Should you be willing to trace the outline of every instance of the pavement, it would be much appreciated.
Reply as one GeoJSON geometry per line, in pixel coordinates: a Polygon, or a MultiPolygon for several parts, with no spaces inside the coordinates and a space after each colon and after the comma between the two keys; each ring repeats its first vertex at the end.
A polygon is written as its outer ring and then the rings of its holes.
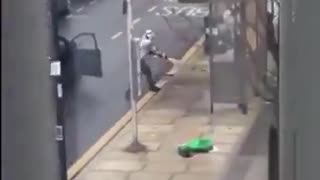
{"type": "MultiPolygon", "coordinates": [[[[125,93],[129,86],[129,77],[128,73],[129,65],[127,58],[126,29],[126,18],[122,13],[122,0],[72,0],[71,10],[71,14],[60,20],[59,27],[59,34],[70,39],[82,32],[91,32],[95,33],[102,56],[102,62],[103,78],[86,77],[82,77],[80,83],[76,89],[68,99],[66,107],[65,117],[67,163],[69,167],[89,149],[102,135],[106,131],[112,127],[129,109],[129,103],[125,98],[125,93]]],[[[139,38],[146,29],[151,29],[156,32],[158,41],[157,43],[160,49],[167,53],[169,57],[179,59],[203,33],[203,21],[202,17],[206,14],[206,8],[201,5],[178,5],[177,1],[167,0],[133,0],[133,6],[134,36],[139,38]],[[172,13],[172,7],[176,13],[172,13]]],[[[155,60],[150,62],[155,80],[159,80],[171,65],[160,60],[155,60]]],[[[87,38],[81,38],[78,42],[78,47],[93,48],[93,44],[91,40],[87,38]]],[[[143,93],[147,93],[147,88],[145,85],[143,93]]]]}
{"type": "Polygon", "coordinates": [[[270,115],[265,104],[255,97],[248,98],[249,110],[247,116],[241,113],[236,104],[228,103],[215,103],[212,125],[211,127],[209,112],[209,101],[208,66],[203,62],[206,58],[201,51],[192,56],[190,61],[183,65],[177,74],[164,85],[163,89],[148,102],[138,114],[138,135],[140,142],[146,146],[148,151],[139,153],[128,153],[123,150],[132,142],[132,122],[119,131],[116,135],[79,173],[73,180],[103,180],[107,179],[118,180],[198,180],[267,180],[267,131],[270,115]],[[213,138],[215,147],[213,152],[198,154],[190,158],[182,158],[177,153],[177,146],[201,134],[206,135],[213,138]]]}

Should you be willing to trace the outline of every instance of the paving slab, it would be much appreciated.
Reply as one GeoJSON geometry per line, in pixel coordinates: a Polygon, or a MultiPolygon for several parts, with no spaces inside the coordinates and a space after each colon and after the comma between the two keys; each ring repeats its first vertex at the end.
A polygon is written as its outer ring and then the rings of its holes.
{"type": "Polygon", "coordinates": [[[168,119],[169,118],[176,118],[183,115],[185,113],[184,110],[185,109],[171,108],[165,108],[157,109],[159,108],[154,108],[156,106],[151,106],[153,107],[151,110],[150,108],[146,110],[141,113],[139,113],[139,118],[143,119],[144,118],[149,118],[147,117],[155,118],[159,117],[168,119]]]}
{"type": "Polygon", "coordinates": [[[146,172],[150,172],[167,173],[177,173],[186,171],[187,167],[187,165],[185,162],[177,161],[171,161],[170,163],[166,162],[154,161],[149,161],[146,166],[144,170],[142,171],[146,172]]]}
{"type": "Polygon", "coordinates": [[[180,118],[175,121],[174,126],[176,129],[185,128],[187,126],[200,126],[208,124],[208,123],[210,120],[208,116],[200,115],[195,115],[197,116],[190,114],[192,113],[187,113],[185,116],[180,118]]]}
{"type": "Polygon", "coordinates": [[[244,126],[231,126],[222,125],[218,126],[215,126],[213,130],[214,132],[215,133],[224,134],[239,135],[244,133],[246,129],[246,127],[244,126]]]}
{"type": "Polygon", "coordinates": [[[149,152],[158,151],[158,150],[160,147],[161,143],[159,142],[142,142],[147,148],[147,149],[149,152]]]}
{"type": "Polygon", "coordinates": [[[220,175],[211,173],[186,173],[184,174],[178,174],[173,177],[172,180],[221,180],[219,179],[220,175]]]}
{"type": "Polygon", "coordinates": [[[166,138],[168,133],[160,132],[154,132],[151,131],[147,132],[138,132],[138,136],[139,140],[141,140],[143,142],[160,142],[164,139],[166,138]]]}
{"type": "Polygon", "coordinates": [[[240,137],[234,134],[226,134],[218,133],[214,133],[209,137],[212,137],[214,142],[215,143],[222,144],[220,143],[233,144],[239,144],[241,142],[242,138],[243,137],[240,137]]]}
{"type": "Polygon", "coordinates": [[[229,162],[230,156],[227,155],[223,153],[219,153],[212,152],[208,153],[202,153],[195,155],[191,158],[187,158],[188,163],[189,165],[192,164],[207,163],[214,162],[223,164],[229,162]]]}
{"type": "Polygon", "coordinates": [[[215,143],[215,147],[217,148],[217,153],[220,153],[233,154],[236,152],[237,152],[238,148],[238,146],[234,144],[220,143],[215,143]]]}
{"type": "Polygon", "coordinates": [[[212,160],[210,161],[195,161],[189,164],[188,169],[189,172],[204,173],[212,173],[216,174],[221,173],[226,169],[228,160],[220,161],[222,160],[212,160]]]}
{"type": "Polygon", "coordinates": [[[123,172],[105,171],[91,171],[81,176],[77,176],[74,180],[127,180],[128,174],[128,173],[123,172]]]}
{"type": "Polygon", "coordinates": [[[149,115],[147,116],[143,116],[139,117],[139,119],[138,123],[142,125],[167,125],[171,124],[175,121],[176,117],[157,116],[153,116],[149,115]]]}
{"type": "Polygon", "coordinates": [[[109,149],[109,150],[113,151],[117,150],[118,151],[123,149],[131,142],[133,137],[132,133],[127,133],[123,135],[119,135],[114,138],[106,147],[105,149],[109,149]]]}
{"type": "Polygon", "coordinates": [[[145,153],[130,153],[122,151],[103,150],[101,151],[100,151],[99,155],[96,156],[96,159],[107,160],[141,160],[145,155],[145,153]]]}
{"type": "Polygon", "coordinates": [[[163,173],[147,172],[136,172],[138,173],[133,173],[129,176],[128,180],[170,180],[170,179],[172,175],[169,173],[163,173]]]}
{"type": "Polygon", "coordinates": [[[166,152],[156,151],[158,152],[149,152],[146,156],[146,160],[150,162],[150,161],[155,162],[165,162],[169,163],[173,161],[183,161],[187,162],[187,159],[180,156],[178,154],[176,151],[166,152]]]}
{"type": "Polygon", "coordinates": [[[95,166],[95,170],[115,171],[121,171],[128,172],[133,171],[137,171],[142,170],[145,164],[143,161],[135,160],[99,160],[101,161],[97,162],[95,166]]]}
{"type": "Polygon", "coordinates": [[[163,132],[167,133],[168,132],[173,131],[173,125],[138,125],[138,128],[140,132],[163,132]]]}

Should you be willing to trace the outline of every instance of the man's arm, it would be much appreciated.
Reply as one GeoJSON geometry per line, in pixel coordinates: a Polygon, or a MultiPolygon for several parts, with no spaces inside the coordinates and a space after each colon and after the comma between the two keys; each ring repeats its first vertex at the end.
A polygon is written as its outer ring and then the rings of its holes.
{"type": "Polygon", "coordinates": [[[161,58],[168,59],[167,55],[163,52],[159,50],[158,49],[157,47],[153,45],[150,51],[149,52],[150,55],[155,55],[161,58]]]}

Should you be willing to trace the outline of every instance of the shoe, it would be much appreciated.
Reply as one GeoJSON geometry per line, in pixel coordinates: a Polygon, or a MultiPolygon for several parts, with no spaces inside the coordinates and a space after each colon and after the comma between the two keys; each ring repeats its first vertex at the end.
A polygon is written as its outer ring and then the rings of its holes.
{"type": "Polygon", "coordinates": [[[154,86],[155,87],[151,87],[149,90],[153,92],[158,92],[162,89],[161,88],[154,86]]]}

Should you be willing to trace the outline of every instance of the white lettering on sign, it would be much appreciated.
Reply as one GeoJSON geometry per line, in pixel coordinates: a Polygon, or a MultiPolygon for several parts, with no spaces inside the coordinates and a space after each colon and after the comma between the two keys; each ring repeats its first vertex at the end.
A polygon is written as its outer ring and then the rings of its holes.
{"type": "Polygon", "coordinates": [[[174,6],[164,6],[161,10],[161,12],[157,12],[156,14],[158,14],[162,16],[168,17],[169,16],[178,16],[178,15],[190,17],[197,17],[202,18],[208,15],[209,13],[209,12],[208,8],[202,7],[183,6],[182,7],[174,6]]]}

